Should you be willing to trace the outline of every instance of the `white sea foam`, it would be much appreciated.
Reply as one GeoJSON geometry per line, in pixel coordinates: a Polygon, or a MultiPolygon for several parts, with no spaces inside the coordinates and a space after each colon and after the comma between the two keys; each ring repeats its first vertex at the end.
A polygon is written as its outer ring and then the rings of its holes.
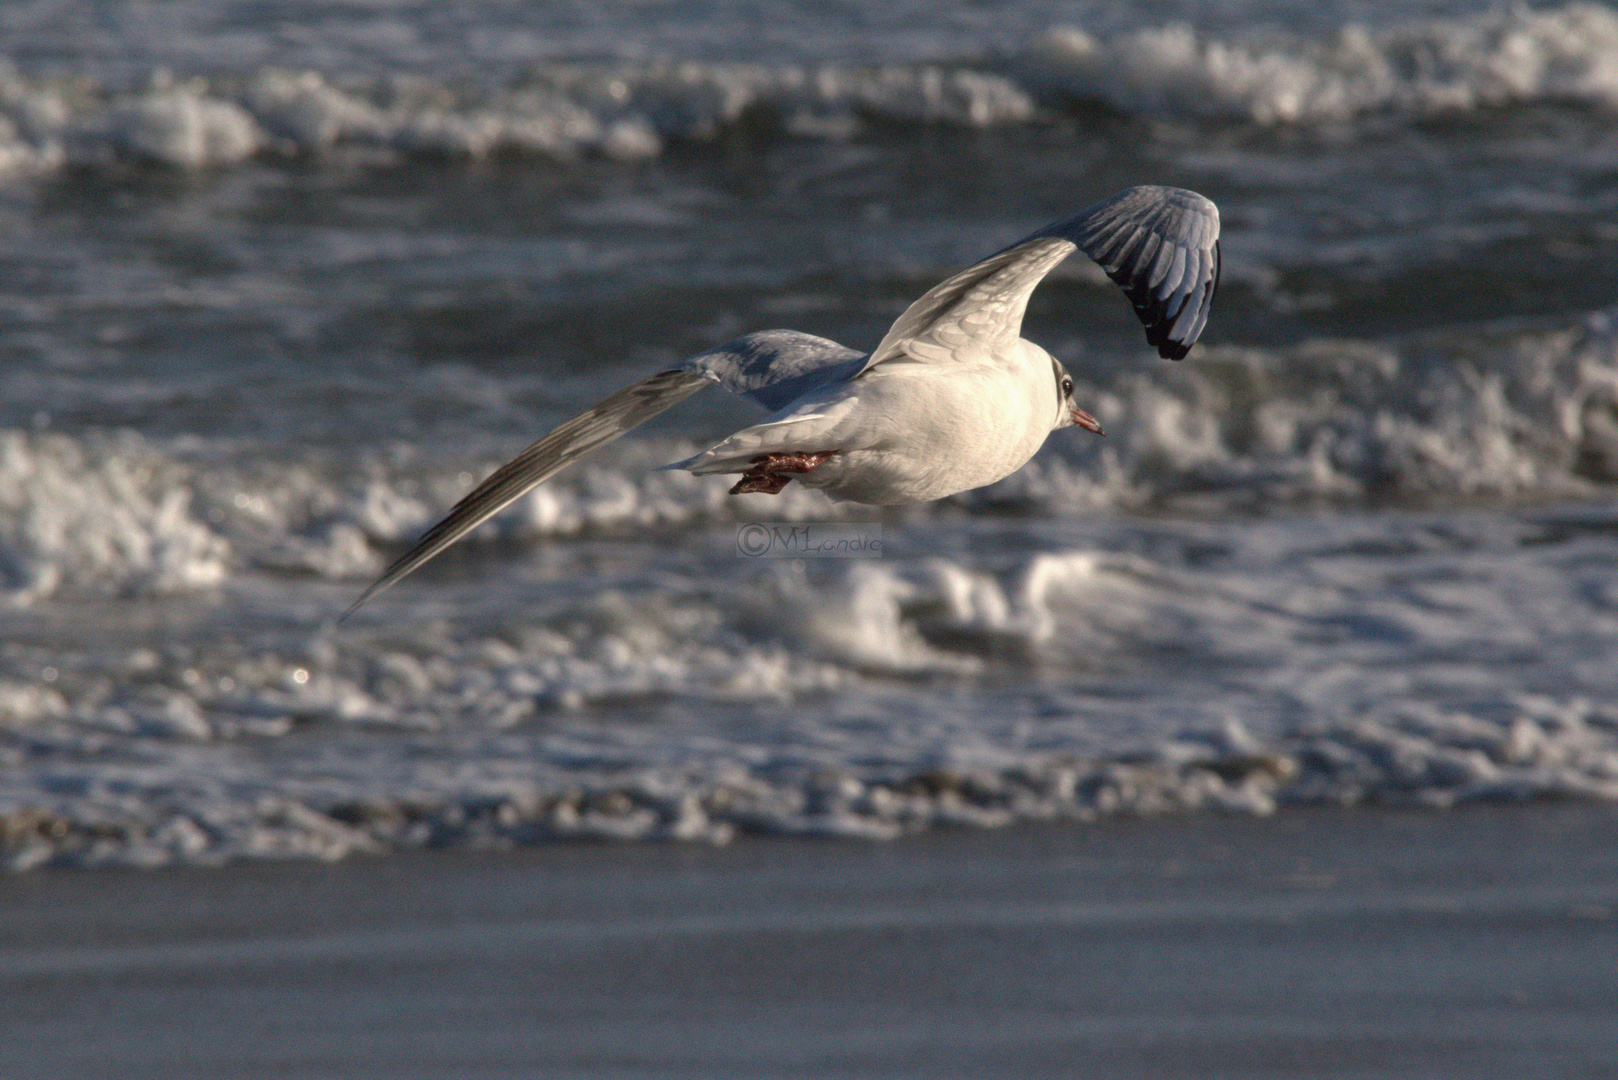
{"type": "Polygon", "coordinates": [[[739,831],[888,839],[938,826],[993,828],[1019,822],[1200,811],[1268,814],[1291,804],[1447,806],[1554,798],[1618,802],[1618,713],[1577,699],[1524,698],[1499,719],[1405,703],[1361,719],[1256,737],[1235,722],[1114,758],[981,746],[959,739],[901,761],[871,766],[881,747],[806,737],[780,744],[726,745],[711,741],[666,760],[671,748],[640,739],[574,729],[518,740],[480,756],[460,752],[453,760],[361,760],[283,765],[275,774],[257,774],[208,746],[159,753],[153,738],[195,738],[189,724],[145,724],[143,757],[165,762],[137,767],[104,762],[75,781],[73,765],[57,765],[50,794],[12,782],[0,800],[0,857],[11,870],[54,865],[156,865],[270,857],[333,858],[423,846],[502,847],[571,838],[724,842],[739,831]]]}
{"type": "Polygon", "coordinates": [[[1349,24],[1331,39],[1223,40],[1206,36],[1181,23],[1100,39],[1078,28],[1054,28],[1029,47],[1014,66],[1022,81],[1050,96],[1103,103],[1128,113],[1222,117],[1266,123],[1341,121],[1374,111],[1418,115],[1479,110],[1542,101],[1563,101],[1604,106],[1618,105],[1618,12],[1602,4],[1576,3],[1540,10],[1514,6],[1461,19],[1436,20],[1377,30],[1349,24]]]}
{"type": "Polygon", "coordinates": [[[177,84],[161,76],[146,93],[114,103],[106,119],[106,131],[112,148],[129,158],[188,168],[233,164],[253,156],[264,146],[263,133],[249,113],[234,102],[209,96],[204,83],[177,84]]]}
{"type": "MultiPolygon", "coordinates": [[[[1569,328],[1523,328],[1420,335],[1378,344],[1320,341],[1282,350],[1215,348],[1188,366],[1164,367],[1080,394],[1110,430],[1104,443],[1058,436],[1034,463],[997,486],[956,499],[970,506],[998,504],[1040,517],[1088,510],[1177,506],[1223,511],[1322,501],[1342,505],[1392,499],[1408,503],[1600,497],[1618,483],[1618,329],[1601,313],[1569,328]]],[[[210,589],[240,574],[275,572],[355,581],[376,573],[385,550],[409,541],[463,495],[470,478],[499,464],[380,455],[360,464],[291,460],[269,468],[194,440],[166,446],[136,436],[12,431],[0,435],[0,597],[22,606],[63,591],[76,595],[150,595],[210,589]]],[[[686,449],[682,444],[633,438],[538,490],[478,533],[481,539],[530,540],[606,529],[697,528],[759,512],[755,503],[727,498],[723,482],[654,470],[686,449]]],[[[793,486],[769,505],[772,520],[803,520],[862,508],[832,509],[820,495],[793,486]]],[[[859,590],[856,621],[904,603],[902,587],[895,592],[859,590]]],[[[903,647],[883,664],[906,664],[903,647]]],[[[1036,618],[1007,610],[1006,620],[1036,618]]]]}
{"type": "MultiPolygon", "coordinates": [[[[232,609],[192,612],[197,630],[137,645],[81,600],[79,628],[32,646],[19,638],[0,650],[0,851],[9,866],[155,864],[263,857],[330,857],[427,845],[499,846],[573,837],[723,841],[738,831],[888,838],[938,825],[993,827],[1020,821],[1179,811],[1267,813],[1288,805],[1384,803],[1445,807],[1477,801],[1570,797],[1618,802],[1618,687],[1607,655],[1617,598],[1606,515],[1564,518],[1355,515],[1156,525],[1153,544],[1138,527],[1100,521],[1076,547],[1049,538],[1073,527],[1032,521],[1037,550],[1001,544],[978,557],[969,543],[838,564],[678,562],[664,554],[576,589],[570,574],[500,577],[498,608],[444,620],[431,593],[396,597],[337,632],[328,619],[244,620],[232,609]]],[[[236,584],[239,605],[289,613],[298,578],[236,584]]],[[[343,592],[326,588],[303,601],[338,608],[343,592]]],[[[936,541],[952,525],[917,522],[936,541]]]]}
{"type": "Polygon", "coordinates": [[[609,67],[557,66],[539,70],[513,88],[475,92],[417,77],[336,79],[313,71],[262,70],[246,76],[175,79],[159,71],[138,91],[78,85],[72,80],[32,79],[0,66],[0,166],[12,172],[39,171],[68,162],[89,166],[108,159],[130,159],[186,168],[223,166],[263,153],[309,155],[349,146],[404,156],[477,160],[500,154],[526,154],[559,159],[590,155],[630,161],[658,155],[666,139],[709,140],[752,117],[801,136],[848,137],[870,117],[894,123],[946,123],[977,127],[1027,121],[1035,111],[1029,96],[998,75],[936,67],[803,68],[699,62],[609,67]]]}
{"type": "Polygon", "coordinates": [[[0,432],[0,599],[22,606],[49,595],[65,582],[81,590],[123,595],[179,592],[216,585],[226,577],[230,546],[196,517],[192,504],[196,475],[135,437],[81,440],[63,436],[0,432]]]}
{"type": "Polygon", "coordinates": [[[1618,12],[1602,4],[1572,3],[1540,10],[1516,6],[1466,17],[1373,28],[1349,24],[1328,38],[1208,36],[1182,23],[1099,36],[1079,27],[1053,27],[1010,56],[969,65],[935,63],[779,65],[684,61],[542,64],[514,72],[495,90],[424,77],[265,68],[177,78],[157,69],[138,87],[100,79],[93,70],[28,76],[0,62],[0,173],[26,174],[126,158],[186,168],[221,167],[262,154],[311,155],[349,146],[408,158],[425,156],[475,160],[502,154],[528,154],[564,160],[585,154],[632,161],[657,156],[668,139],[704,143],[740,126],[803,137],[847,139],[879,124],[941,123],[976,128],[1041,121],[1037,100],[1063,108],[1075,102],[1099,104],[1128,113],[1285,124],[1337,123],[1372,113],[1422,117],[1542,102],[1618,106],[1618,12]]]}
{"type": "Polygon", "coordinates": [[[1229,509],[1248,501],[1497,498],[1589,498],[1618,482],[1618,336],[1609,313],[1598,313],[1576,327],[1549,330],[1513,327],[1462,334],[1436,333],[1383,342],[1316,341],[1283,350],[1210,349],[1197,364],[1134,378],[1087,398],[1109,432],[1101,463],[1078,466],[1057,451],[981,497],[1031,500],[1043,506],[1149,505],[1191,500],[1229,509]]]}

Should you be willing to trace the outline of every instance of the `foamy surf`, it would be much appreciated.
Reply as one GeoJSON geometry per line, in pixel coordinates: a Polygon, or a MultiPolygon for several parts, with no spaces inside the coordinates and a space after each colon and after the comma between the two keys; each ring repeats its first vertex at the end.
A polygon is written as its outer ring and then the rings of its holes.
{"type": "MultiPolygon", "coordinates": [[[[1327,804],[1439,808],[1548,799],[1618,802],[1618,713],[1583,700],[1523,699],[1495,718],[1397,703],[1360,719],[1254,737],[1236,723],[1111,759],[937,738],[927,747],[906,746],[902,760],[874,767],[805,732],[801,745],[670,746],[609,736],[597,729],[485,740],[483,746],[433,749],[418,739],[410,758],[281,761],[273,776],[248,765],[227,746],[193,740],[142,766],[99,765],[91,776],[72,766],[70,749],[34,751],[56,759],[52,793],[12,789],[0,797],[0,859],[12,871],[44,866],[154,866],[287,857],[334,859],[426,847],[494,849],[571,839],[724,843],[739,833],[887,840],[937,827],[1001,828],[1012,824],[1188,812],[1270,814],[1283,807],[1327,804]]],[[[196,713],[172,705],[125,713],[144,736],[129,749],[150,760],[158,738],[198,740],[196,713]]],[[[12,687],[0,683],[0,710],[39,710],[12,687]]],[[[261,739],[279,734],[268,719],[256,731],[261,739]]]]}
{"type": "Polygon", "coordinates": [[[924,830],[1155,813],[1279,813],[1299,804],[1454,806],[1545,799],[1613,801],[1618,403],[1610,6],[1566,3],[1483,11],[1462,3],[1267,4],[1057,5],[1031,0],[984,9],[889,5],[813,15],[764,0],[740,45],[735,5],[328,5],[317,22],[297,3],[0,6],[9,64],[0,79],[0,458],[0,847],[9,866],[162,865],[606,838],[716,842],[751,832],[889,838],[924,830]],[[731,498],[725,480],[655,472],[746,422],[746,402],[700,395],[510,507],[436,564],[335,628],[361,586],[494,466],[578,409],[682,357],[747,331],[785,325],[868,348],[921,292],[1005,243],[1123,186],[1153,181],[1192,188],[1220,205],[1225,270],[1207,335],[1182,365],[1151,359],[1112,284],[1072,262],[1034,294],[1025,331],[1065,363],[1108,436],[1057,433],[1033,463],[998,486],[909,511],[832,507],[812,491],[731,498]],[[750,558],[737,539],[748,521],[879,527],[880,559],[750,558]]]}
{"type": "Polygon", "coordinates": [[[1467,16],[1374,27],[1349,23],[1330,36],[1209,34],[1182,23],[1101,33],[1074,26],[1052,26],[1009,54],[924,63],[746,63],[701,59],[506,62],[478,79],[275,67],[176,74],[161,66],[134,78],[91,70],[30,73],[12,64],[0,68],[0,173],[29,176],[136,161],[188,169],[220,168],[251,160],[315,157],[345,148],[402,160],[475,160],[514,155],[565,161],[587,156],[629,162],[658,157],[670,142],[705,145],[739,130],[778,137],[847,140],[893,125],[939,124],[975,129],[1049,123],[1053,111],[1099,106],[1127,115],[1288,125],[1345,124],[1363,117],[1463,115],[1536,104],[1610,108],[1618,103],[1618,14],[1602,4],[1573,3],[1544,9],[1514,7],[1467,16]]]}
{"type": "Polygon", "coordinates": [[[1106,105],[1128,114],[1229,119],[1267,125],[1341,123],[1372,114],[1417,117],[1464,114],[1536,103],[1563,103],[1607,107],[1618,104],[1618,14],[1605,5],[1577,3],[1536,10],[1519,5],[1469,16],[1376,27],[1347,23],[1333,36],[1316,39],[1287,35],[1224,39],[1180,23],[1100,37],[1075,27],[1054,27],[1014,61],[1019,81],[1047,97],[1106,105]]]}
{"type": "Polygon", "coordinates": [[[5,852],[11,866],[206,863],[250,857],[336,857],[422,846],[502,846],[574,837],[721,842],[740,832],[893,838],[924,829],[1165,812],[1269,813],[1292,804],[1454,805],[1549,798],[1618,799],[1618,687],[1606,655],[1612,631],[1611,516],[1594,511],[1475,516],[1366,514],[1188,523],[936,520],[886,530],[884,560],[752,562],[720,549],[723,529],[680,547],[620,543],[608,569],[580,573],[602,550],[588,545],[535,565],[490,566],[446,595],[391,595],[339,633],[329,619],[352,589],[245,578],[209,604],[168,610],[167,642],[130,647],[104,618],[107,604],[77,600],[6,646],[0,696],[9,777],[0,793],[5,852]],[[1550,657],[1569,657],[1583,692],[1570,694],[1550,657]]]}
{"type": "MultiPolygon", "coordinates": [[[[1262,506],[1495,504],[1601,497],[1618,481],[1618,333],[1602,313],[1569,328],[1503,327],[1473,333],[1420,335],[1375,345],[1322,340],[1284,349],[1212,349],[1195,364],[1159,367],[1081,391],[1110,432],[1106,440],[1056,439],[1031,465],[999,485],[910,513],[911,519],[990,505],[1036,518],[1102,510],[1243,513],[1262,506]]],[[[362,461],[263,459],[232,444],[185,439],[168,444],[129,432],[68,434],[12,430],[0,437],[0,594],[14,607],[54,596],[149,596],[206,592],[239,575],[272,573],[357,581],[374,574],[383,557],[441,516],[496,459],[454,460],[377,448],[362,461]]],[[[480,532],[481,540],[525,544],[615,530],[695,530],[761,513],[755,501],[728,499],[723,482],[655,470],[691,447],[664,437],[626,443],[541,488],[480,532]]],[[[836,508],[816,494],[794,486],[767,507],[772,520],[848,519],[862,508],[836,508]]],[[[419,392],[430,396],[438,384],[427,377],[419,392]]]]}

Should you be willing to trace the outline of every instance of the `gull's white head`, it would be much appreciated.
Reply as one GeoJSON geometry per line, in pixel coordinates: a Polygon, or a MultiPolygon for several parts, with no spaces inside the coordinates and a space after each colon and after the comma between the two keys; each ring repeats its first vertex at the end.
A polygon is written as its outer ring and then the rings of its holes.
{"type": "Polygon", "coordinates": [[[1100,435],[1104,434],[1101,424],[1089,413],[1076,405],[1073,400],[1074,382],[1060,362],[1052,359],[1057,397],[1057,408],[1052,430],[1056,430],[1070,426],[1078,426],[1100,435]]]}

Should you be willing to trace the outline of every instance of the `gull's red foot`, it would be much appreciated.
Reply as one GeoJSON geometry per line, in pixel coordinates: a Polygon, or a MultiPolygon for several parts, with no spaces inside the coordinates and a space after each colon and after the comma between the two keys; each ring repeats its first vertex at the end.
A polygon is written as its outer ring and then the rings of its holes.
{"type": "Polygon", "coordinates": [[[753,465],[730,490],[731,494],[757,493],[778,494],[794,477],[811,471],[834,455],[836,451],[825,452],[772,454],[760,455],[752,459],[753,465]]]}

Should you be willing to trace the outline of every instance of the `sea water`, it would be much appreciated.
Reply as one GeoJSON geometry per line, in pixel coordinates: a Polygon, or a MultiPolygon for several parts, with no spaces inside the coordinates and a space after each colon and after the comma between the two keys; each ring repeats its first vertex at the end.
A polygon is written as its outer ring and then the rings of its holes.
{"type": "Polygon", "coordinates": [[[30,0],[0,10],[0,851],[9,866],[161,863],[531,843],[576,836],[721,842],[741,831],[888,838],[923,829],[1166,811],[1268,813],[1294,806],[1618,798],[1618,10],[1608,5],[1167,0],[1137,4],[598,3],[30,0]],[[976,259],[1119,188],[1145,182],[1193,187],[1221,206],[1224,273],[1204,341],[1179,365],[1151,356],[1121,294],[1077,259],[1035,293],[1024,331],[1064,361],[1108,435],[1059,431],[1032,464],[995,486],[915,509],[834,506],[812,491],[730,498],[725,480],[653,471],[750,421],[747,404],[704,394],[521,500],[429,568],[337,624],[359,589],[488,471],[555,424],[663,365],[746,331],[785,325],[869,349],[910,299],[976,259]],[[752,521],[863,530],[880,537],[881,558],[750,558],[736,537],[752,521]]]}

